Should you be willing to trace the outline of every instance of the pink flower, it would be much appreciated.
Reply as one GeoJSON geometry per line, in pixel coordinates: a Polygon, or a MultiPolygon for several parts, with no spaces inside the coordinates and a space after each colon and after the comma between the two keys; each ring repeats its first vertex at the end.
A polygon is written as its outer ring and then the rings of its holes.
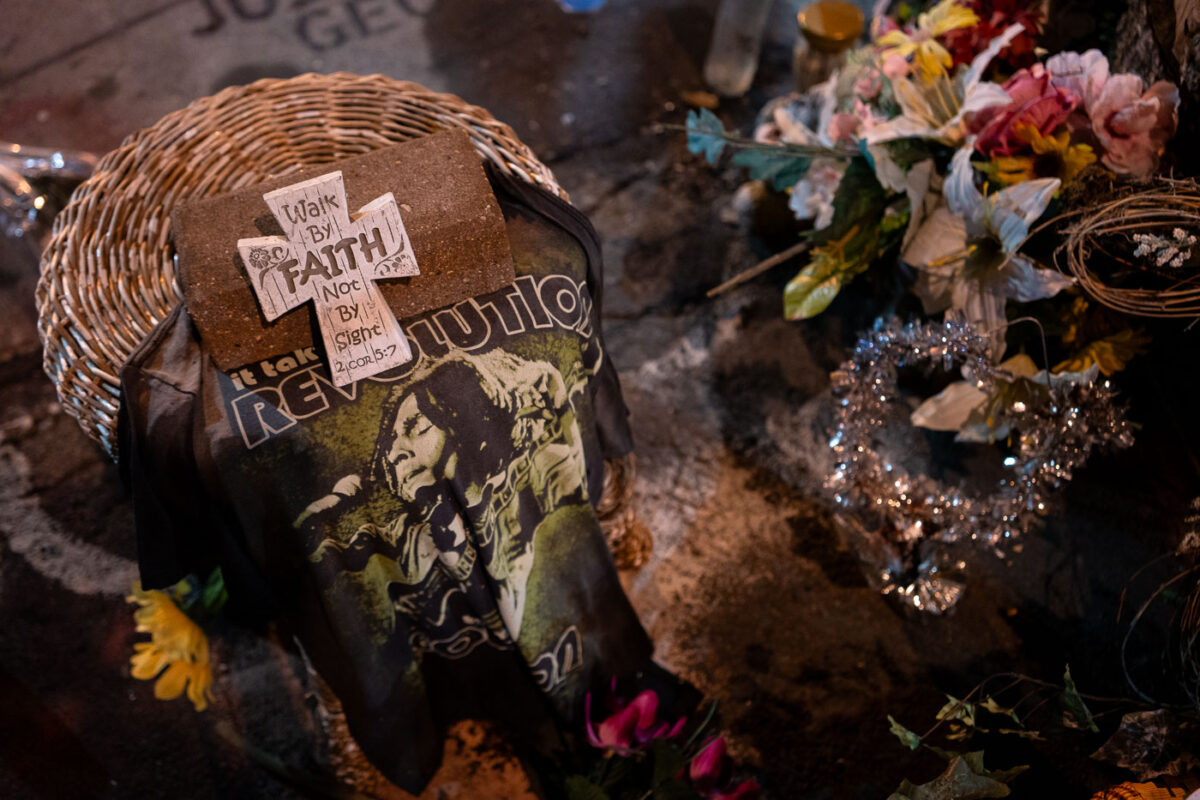
{"type": "Polygon", "coordinates": [[[882,89],[882,83],[881,74],[879,70],[873,67],[867,67],[853,85],[853,93],[862,100],[868,101],[877,97],[882,89]]]}
{"type": "Polygon", "coordinates": [[[1109,77],[1088,110],[1093,132],[1104,151],[1102,162],[1114,172],[1143,178],[1154,172],[1166,143],[1175,132],[1178,120],[1179,92],[1175,85],[1164,81],[1157,82],[1143,92],[1144,82],[1140,77],[1130,74],[1120,74],[1109,77]]]}
{"type": "Polygon", "coordinates": [[[591,710],[591,693],[587,694],[585,702],[586,732],[589,743],[596,747],[627,756],[642,749],[648,742],[660,738],[670,738],[676,736],[683,728],[687,718],[681,718],[673,725],[657,719],[658,697],[653,690],[644,690],[627,705],[615,701],[616,711],[597,726],[593,724],[591,710]]]}
{"type": "Polygon", "coordinates": [[[1033,126],[1044,136],[1049,135],[1067,120],[1079,100],[1066,89],[1052,86],[1050,73],[1040,64],[1035,64],[1031,69],[1019,71],[1002,86],[1012,101],[1007,105],[988,108],[975,115],[970,127],[979,133],[975,148],[986,157],[1014,155],[1028,145],[1018,134],[1015,127],[1026,124],[1033,126]]]}
{"type": "Polygon", "coordinates": [[[724,782],[729,764],[729,760],[726,753],[726,746],[723,737],[717,736],[708,743],[691,761],[688,770],[688,776],[693,787],[702,794],[707,795],[716,790],[718,786],[724,782]]]}
{"type": "Polygon", "coordinates": [[[863,121],[853,113],[837,112],[831,116],[827,132],[828,138],[834,143],[844,143],[851,144],[855,142],[863,121]]]}
{"type": "Polygon", "coordinates": [[[882,68],[883,74],[892,80],[900,78],[907,77],[910,71],[910,65],[907,60],[897,52],[891,52],[883,59],[882,68]]]}
{"type": "Polygon", "coordinates": [[[1078,99],[1085,110],[1094,104],[1109,77],[1109,66],[1107,58],[1098,50],[1093,49],[1081,54],[1074,52],[1062,52],[1050,57],[1046,62],[1046,69],[1050,73],[1052,85],[1065,90],[1078,99]]]}
{"type": "Polygon", "coordinates": [[[729,774],[732,768],[731,762],[727,755],[725,742],[722,736],[717,736],[708,743],[691,761],[688,768],[688,778],[693,788],[708,800],[757,800],[760,788],[756,781],[751,780],[745,781],[735,786],[729,786],[729,774]]]}

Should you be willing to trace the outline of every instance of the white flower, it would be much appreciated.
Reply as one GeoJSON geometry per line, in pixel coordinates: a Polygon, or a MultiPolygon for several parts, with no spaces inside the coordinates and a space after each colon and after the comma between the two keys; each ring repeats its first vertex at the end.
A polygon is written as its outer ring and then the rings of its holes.
{"type": "MultiPolygon", "coordinates": [[[[995,403],[1000,387],[994,387],[991,393],[985,392],[973,382],[959,381],[950,384],[944,390],[923,402],[909,417],[913,425],[933,430],[958,432],[954,440],[961,442],[991,443],[1007,438],[1012,430],[1011,419],[989,419],[989,407],[995,403]]],[[[1044,370],[1038,371],[1036,365],[1028,356],[1021,354],[1002,362],[998,367],[1015,379],[1025,379],[1058,392],[1071,385],[1088,385],[1096,380],[1099,368],[1095,363],[1084,372],[1048,373],[1044,370]]]]}
{"type": "Polygon", "coordinates": [[[846,163],[829,159],[815,159],[805,177],[792,188],[788,204],[798,220],[812,220],[814,229],[824,228],[832,222],[834,211],[833,200],[846,168],[846,163]]]}
{"type": "Polygon", "coordinates": [[[951,308],[960,311],[981,334],[991,337],[994,357],[1003,354],[1006,326],[1005,305],[1008,298],[1024,302],[1053,296],[1073,283],[1073,279],[1053,270],[1036,268],[1030,260],[1016,252],[1027,238],[1031,224],[1041,216],[1060,185],[1059,179],[1042,179],[1023,182],[984,197],[975,186],[970,158],[972,149],[970,141],[953,158],[951,173],[945,184],[943,202],[930,213],[903,252],[902,258],[922,271],[916,289],[928,314],[951,308]]]}

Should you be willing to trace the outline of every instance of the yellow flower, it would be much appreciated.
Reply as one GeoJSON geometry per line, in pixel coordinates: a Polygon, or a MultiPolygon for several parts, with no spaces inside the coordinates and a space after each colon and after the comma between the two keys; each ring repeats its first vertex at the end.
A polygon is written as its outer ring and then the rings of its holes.
{"type": "Polygon", "coordinates": [[[958,4],[958,0],[942,0],[935,6],[919,15],[916,28],[911,33],[901,30],[893,30],[878,39],[876,45],[884,48],[880,55],[881,61],[894,54],[907,60],[911,55],[913,65],[917,73],[926,80],[945,73],[953,62],[951,55],[935,38],[950,31],[977,26],[979,19],[973,11],[958,4]]]}
{"type": "Polygon", "coordinates": [[[208,640],[202,629],[179,608],[167,593],[157,590],[142,590],[136,582],[127,600],[141,606],[134,613],[137,631],[151,633],[151,641],[134,643],[135,654],[130,659],[132,677],[141,680],[157,680],[153,689],[158,699],[174,699],[186,691],[196,710],[203,711],[211,698],[212,671],[209,656],[208,640]]]}
{"type": "Polygon", "coordinates": [[[1044,136],[1032,125],[1026,123],[1015,126],[1018,138],[1028,143],[1033,151],[1033,155],[1011,156],[996,156],[986,168],[989,175],[1005,186],[1039,178],[1058,178],[1064,182],[1071,180],[1088,166],[1096,161],[1096,156],[1092,148],[1085,144],[1070,145],[1070,132],[1064,129],[1057,134],[1044,136]]]}

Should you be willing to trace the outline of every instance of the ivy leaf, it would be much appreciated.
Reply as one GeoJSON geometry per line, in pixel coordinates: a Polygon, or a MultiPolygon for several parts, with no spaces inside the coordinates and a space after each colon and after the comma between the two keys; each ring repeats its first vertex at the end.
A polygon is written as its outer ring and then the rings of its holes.
{"type": "Polygon", "coordinates": [[[990,713],[1010,717],[1017,725],[1021,724],[1021,721],[1013,708],[1002,707],[993,697],[989,696],[978,705],[990,713]]]}
{"type": "Polygon", "coordinates": [[[1007,797],[1011,791],[1002,778],[1016,777],[1013,770],[997,773],[989,773],[982,765],[982,751],[957,756],[951,761],[944,772],[932,781],[921,785],[915,785],[906,780],[887,800],[980,800],[1007,797]]]}
{"type": "Polygon", "coordinates": [[[999,734],[1008,735],[1014,735],[1032,741],[1045,741],[1044,737],[1037,731],[1022,729],[999,728],[994,731],[999,734]]]}
{"type": "Polygon", "coordinates": [[[936,719],[941,720],[953,720],[960,721],[966,726],[975,727],[975,708],[973,704],[958,699],[947,694],[948,702],[937,712],[936,719]]]}
{"type": "Polygon", "coordinates": [[[921,745],[921,737],[912,731],[902,725],[889,714],[887,718],[890,724],[890,732],[899,738],[901,742],[911,750],[915,750],[921,745]]]}
{"type": "Polygon", "coordinates": [[[770,180],[775,191],[783,191],[795,185],[806,175],[811,164],[811,159],[786,153],[777,148],[767,148],[749,148],[736,153],[732,159],[732,163],[748,168],[752,180],[770,180]]]}
{"type": "Polygon", "coordinates": [[[710,110],[701,108],[697,111],[693,110],[689,112],[686,123],[687,137],[687,146],[690,152],[697,154],[703,154],[710,165],[717,162],[725,146],[723,122],[710,110]]]}
{"type": "Polygon", "coordinates": [[[582,775],[571,775],[566,780],[567,800],[609,800],[609,795],[601,788],[582,775]]]}
{"type": "Polygon", "coordinates": [[[1076,729],[1085,729],[1095,733],[1100,732],[1090,711],[1080,696],[1067,665],[1064,677],[1064,687],[1062,701],[1064,706],[1063,723],[1068,727],[1076,729]]]}

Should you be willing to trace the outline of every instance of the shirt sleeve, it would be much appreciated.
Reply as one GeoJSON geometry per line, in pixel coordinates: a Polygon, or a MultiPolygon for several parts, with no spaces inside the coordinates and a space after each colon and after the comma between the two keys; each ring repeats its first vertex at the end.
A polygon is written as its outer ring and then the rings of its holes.
{"type": "Polygon", "coordinates": [[[178,310],[160,326],[121,371],[121,400],[118,418],[118,462],[120,474],[131,496],[134,513],[139,569],[144,589],[167,588],[192,574],[202,581],[220,566],[229,596],[228,615],[245,623],[261,623],[277,616],[280,605],[245,546],[245,540],[225,505],[207,491],[196,449],[196,432],[203,429],[201,393],[202,366],[206,359],[185,312],[178,310]]]}
{"type": "Polygon", "coordinates": [[[122,371],[122,393],[118,426],[119,469],[131,496],[134,510],[139,568],[144,589],[165,588],[191,574],[205,578],[218,564],[211,542],[207,540],[200,526],[206,504],[198,495],[200,483],[192,445],[195,396],[133,366],[122,371]]]}

